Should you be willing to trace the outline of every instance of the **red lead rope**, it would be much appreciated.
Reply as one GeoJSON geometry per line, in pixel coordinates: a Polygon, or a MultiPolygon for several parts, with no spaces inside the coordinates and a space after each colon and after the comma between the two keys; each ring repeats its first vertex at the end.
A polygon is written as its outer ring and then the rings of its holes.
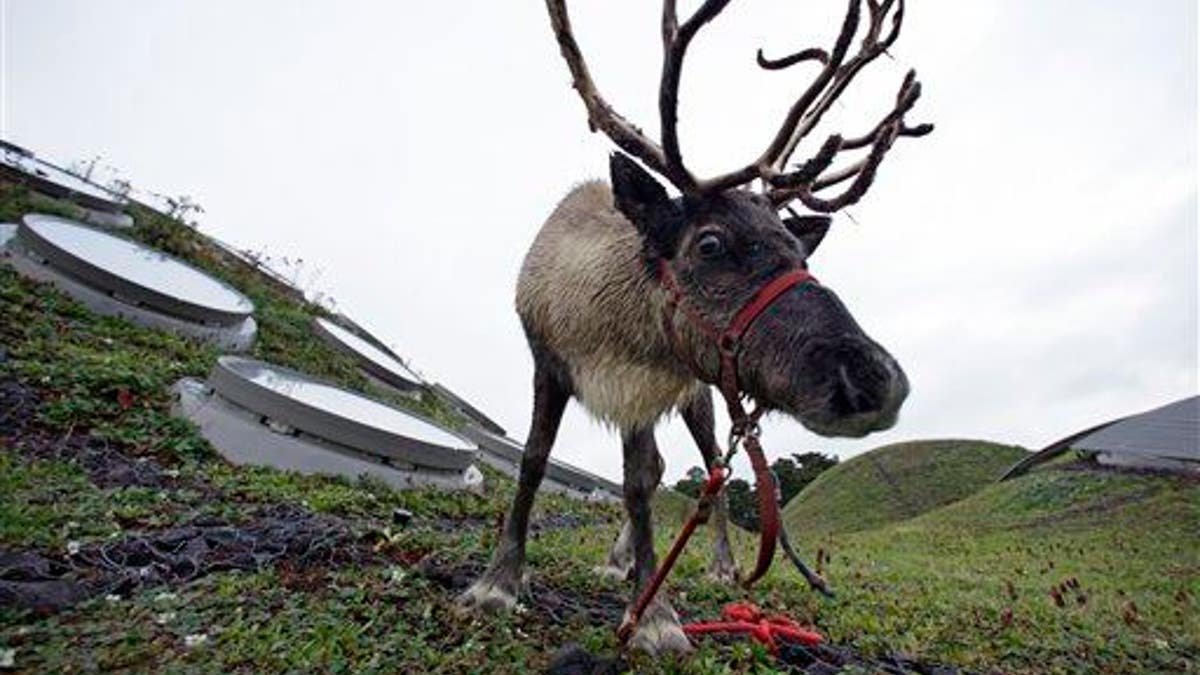
{"type": "Polygon", "coordinates": [[[802,626],[790,618],[782,615],[767,616],[753,603],[732,603],[723,608],[722,615],[725,621],[717,622],[701,622],[685,625],[682,629],[690,636],[714,633],[733,633],[748,634],[756,641],[764,645],[773,655],[778,653],[777,637],[806,646],[814,646],[823,641],[823,636],[802,626]]]}
{"type": "MultiPolygon", "coordinates": [[[[777,637],[812,647],[824,640],[820,634],[803,627],[789,617],[779,616],[764,617],[758,606],[748,603],[733,603],[725,607],[722,614],[726,620],[722,622],[699,622],[683,625],[683,631],[690,636],[714,633],[747,634],[774,653],[778,651],[777,637]]],[[[618,637],[623,644],[628,640],[645,610],[656,595],[696,528],[707,521],[729,474],[722,466],[714,466],[701,492],[696,510],[685,524],[669,551],[638,599],[634,607],[618,630],[618,637]]],[[[777,500],[774,504],[775,517],[779,518],[777,500]]],[[[774,486],[773,477],[767,475],[766,479],[774,486]]]]}
{"type": "Polygon", "coordinates": [[[644,588],[635,605],[617,631],[620,642],[626,642],[632,633],[645,610],[653,599],[695,530],[698,526],[707,522],[719,494],[728,475],[728,471],[719,466],[714,466],[710,471],[708,479],[702,489],[696,509],[686,523],[652,578],[644,588]]]}
{"type": "MultiPolygon", "coordinates": [[[[793,269],[775,278],[761,288],[737,313],[724,331],[719,332],[688,305],[670,267],[662,260],[659,270],[661,283],[671,293],[664,312],[664,328],[677,352],[682,352],[679,338],[674,329],[674,313],[682,304],[687,318],[708,337],[716,340],[720,356],[718,387],[725,399],[733,426],[729,454],[733,454],[739,441],[749,456],[755,475],[759,507],[761,538],[755,569],[744,583],[749,586],[766,573],[771,563],[781,527],[777,484],[758,441],[757,427],[758,411],[748,415],[741,403],[736,367],[737,355],[741,339],[755,319],[786,291],[805,282],[816,283],[816,279],[804,269],[793,269]]],[[[686,523],[667,554],[618,630],[619,640],[627,641],[697,527],[707,521],[728,476],[727,459],[714,462],[700,496],[696,510],[686,523]]],[[[790,619],[779,617],[763,619],[754,605],[732,605],[726,608],[727,622],[691,624],[683,629],[690,634],[726,631],[748,633],[774,651],[776,647],[772,636],[779,635],[811,644],[821,641],[820,635],[802,629],[790,619]]],[[[695,363],[687,359],[704,379],[695,363]]]]}

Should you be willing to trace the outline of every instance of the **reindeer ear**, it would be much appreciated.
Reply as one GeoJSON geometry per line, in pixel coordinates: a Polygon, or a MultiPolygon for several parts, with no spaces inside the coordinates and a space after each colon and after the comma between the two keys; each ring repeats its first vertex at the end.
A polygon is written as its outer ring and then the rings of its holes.
{"type": "Polygon", "coordinates": [[[676,209],[663,186],[636,162],[624,154],[617,151],[610,156],[610,171],[615,208],[630,221],[661,256],[672,257],[679,226],[676,209]]]}
{"type": "Polygon", "coordinates": [[[782,218],[782,222],[792,235],[798,238],[804,246],[807,255],[811,256],[824,238],[831,224],[831,217],[827,215],[800,215],[793,212],[791,216],[782,218]]]}

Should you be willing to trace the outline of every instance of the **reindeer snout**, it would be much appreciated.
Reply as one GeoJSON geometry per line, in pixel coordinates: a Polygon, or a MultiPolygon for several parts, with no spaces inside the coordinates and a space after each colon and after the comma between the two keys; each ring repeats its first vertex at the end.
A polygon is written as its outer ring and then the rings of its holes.
{"type": "Polygon", "coordinates": [[[815,383],[808,377],[808,386],[815,385],[824,401],[822,418],[818,424],[824,432],[840,435],[859,436],[892,426],[909,389],[907,378],[893,358],[884,350],[868,338],[850,335],[831,339],[819,339],[811,341],[805,350],[804,359],[808,372],[820,373],[815,383]]]}

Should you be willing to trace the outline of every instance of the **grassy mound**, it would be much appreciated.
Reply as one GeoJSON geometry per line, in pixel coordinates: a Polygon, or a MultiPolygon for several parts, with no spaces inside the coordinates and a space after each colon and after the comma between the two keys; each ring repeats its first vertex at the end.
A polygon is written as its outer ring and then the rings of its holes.
{"type": "Polygon", "coordinates": [[[881,447],[848,460],[824,472],[786,505],[784,516],[790,529],[798,533],[850,532],[869,529],[913,517],[968,496],[994,480],[1006,469],[1027,453],[1022,448],[983,441],[961,440],[932,440],[907,442],[881,447]]]}
{"type": "Polygon", "coordinates": [[[987,486],[972,496],[921,516],[867,531],[830,533],[803,541],[806,550],[819,551],[822,570],[840,596],[835,603],[823,603],[810,596],[796,595],[827,632],[869,650],[925,654],[960,666],[1005,672],[1164,672],[1194,669],[1200,653],[1200,484],[1189,478],[1118,472],[1075,462],[1048,467],[1012,481],[987,486]]]}

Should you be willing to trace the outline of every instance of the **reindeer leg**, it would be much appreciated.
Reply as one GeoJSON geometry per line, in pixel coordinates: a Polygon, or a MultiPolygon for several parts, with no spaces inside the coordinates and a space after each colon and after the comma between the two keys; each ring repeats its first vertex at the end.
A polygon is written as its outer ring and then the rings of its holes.
{"type": "Polygon", "coordinates": [[[595,567],[594,570],[599,576],[620,581],[626,580],[633,568],[634,561],[632,523],[626,519],[609,553],[605,564],[595,567]]]}
{"type": "Polygon", "coordinates": [[[515,605],[520,588],[525,558],[525,547],[530,513],[538,487],[543,478],[547,461],[570,393],[563,378],[551,364],[535,350],[534,407],[530,432],[522,458],[517,488],[499,544],[487,569],[481,577],[458,598],[459,605],[465,608],[475,608],[488,613],[510,609],[515,605]]]}
{"type": "MultiPolygon", "coordinates": [[[[626,432],[623,437],[624,451],[624,483],[625,503],[629,518],[635,562],[634,569],[635,588],[631,605],[636,602],[641,590],[652,579],[657,563],[654,549],[651,515],[651,499],[660,482],[664,467],[650,428],[626,432]]],[[[663,596],[665,591],[661,590],[642,616],[629,642],[630,647],[653,655],[666,652],[685,653],[692,651],[691,644],[682,630],[677,614],[663,596]]]]}
{"type": "MultiPolygon", "coordinates": [[[[715,425],[711,392],[706,386],[703,391],[681,408],[680,413],[702,455],[707,469],[711,469],[720,452],[714,433],[715,425]]],[[[708,569],[708,576],[723,582],[736,582],[741,576],[729,542],[728,525],[728,500],[723,492],[717,502],[711,519],[714,542],[713,557],[708,569]]]]}

